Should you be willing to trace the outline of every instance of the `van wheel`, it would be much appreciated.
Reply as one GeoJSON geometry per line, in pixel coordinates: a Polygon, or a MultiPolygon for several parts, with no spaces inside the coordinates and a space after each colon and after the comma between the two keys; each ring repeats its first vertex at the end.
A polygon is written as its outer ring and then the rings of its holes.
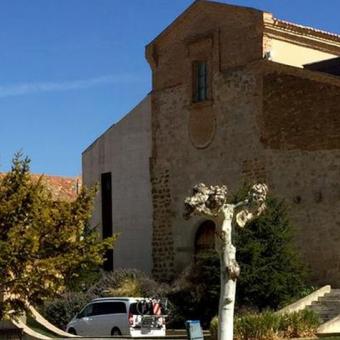
{"type": "Polygon", "coordinates": [[[117,336],[122,335],[120,330],[119,329],[115,327],[115,329],[114,327],[111,331],[111,335],[113,336],[117,336]]]}
{"type": "Polygon", "coordinates": [[[68,333],[75,335],[77,335],[76,330],[74,328],[70,328],[68,331],[68,333]]]}

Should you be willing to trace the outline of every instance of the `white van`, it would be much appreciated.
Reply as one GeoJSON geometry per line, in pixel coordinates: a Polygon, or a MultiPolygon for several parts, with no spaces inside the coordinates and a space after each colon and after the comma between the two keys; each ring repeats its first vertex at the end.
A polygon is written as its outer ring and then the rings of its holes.
{"type": "Polygon", "coordinates": [[[108,297],[95,299],[85,306],[68,324],[66,330],[69,333],[84,336],[116,336],[120,335],[136,337],[141,336],[143,337],[148,336],[165,336],[166,329],[165,324],[165,317],[161,315],[161,308],[160,304],[150,302],[145,304],[146,300],[141,298],[119,297],[108,297]]]}

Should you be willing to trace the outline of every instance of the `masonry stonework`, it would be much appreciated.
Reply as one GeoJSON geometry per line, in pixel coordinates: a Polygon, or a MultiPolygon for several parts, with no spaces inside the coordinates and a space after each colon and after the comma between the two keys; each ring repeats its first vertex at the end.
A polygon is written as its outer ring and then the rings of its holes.
{"type": "MultiPolygon", "coordinates": [[[[236,191],[246,181],[267,183],[271,193],[287,202],[291,219],[296,227],[296,243],[304,260],[310,267],[314,283],[340,286],[340,77],[305,68],[305,64],[323,61],[340,56],[340,36],[275,19],[271,13],[203,0],[197,0],[168,27],[146,47],[146,57],[152,69],[152,90],[149,96],[119,123],[111,128],[83,153],[84,184],[95,184],[103,172],[111,172],[116,190],[113,194],[114,228],[121,228],[122,234],[115,250],[116,267],[133,267],[152,272],[158,279],[169,281],[193,261],[197,231],[208,223],[200,216],[187,221],[183,217],[183,203],[193,185],[201,182],[217,185],[226,184],[231,191],[236,191]],[[206,99],[195,103],[195,65],[202,62],[206,67],[206,99]]],[[[100,223],[100,198],[98,196],[94,221],[100,223]]]]}
{"type": "Polygon", "coordinates": [[[152,243],[153,251],[153,273],[163,273],[162,280],[166,281],[171,280],[174,269],[174,259],[173,234],[171,226],[171,215],[170,208],[171,196],[169,186],[169,170],[166,169],[162,171],[159,171],[157,176],[155,176],[151,179],[152,183],[153,208],[153,219],[159,222],[158,227],[153,229],[153,239],[152,243]]]}
{"type": "Polygon", "coordinates": [[[296,241],[303,257],[312,270],[314,283],[329,283],[336,286],[340,278],[340,238],[337,234],[340,229],[340,211],[333,205],[340,200],[340,187],[338,183],[340,163],[340,80],[333,77],[264,60],[271,45],[271,39],[264,35],[263,13],[254,10],[227,6],[203,1],[195,5],[196,9],[178,18],[174,25],[163,33],[147,47],[147,57],[153,72],[152,111],[152,149],[151,172],[153,191],[153,273],[157,278],[170,280],[193,260],[195,235],[203,219],[197,218],[186,222],[182,216],[184,199],[193,185],[198,183],[225,184],[232,190],[237,190],[244,181],[265,181],[274,195],[287,201],[291,218],[297,229],[296,241]],[[196,60],[207,60],[209,72],[209,100],[199,103],[192,103],[192,63],[196,60]],[[334,259],[339,265],[328,265],[334,259]]]}
{"type": "Polygon", "coordinates": [[[275,192],[287,200],[290,206],[290,216],[296,227],[296,242],[305,261],[310,267],[314,282],[323,283],[329,283],[334,286],[339,286],[340,274],[340,211],[339,207],[340,195],[340,80],[334,77],[315,76],[312,72],[294,72],[295,69],[278,67],[276,72],[267,71],[264,75],[263,104],[261,140],[266,150],[267,171],[270,175],[268,179],[275,192]]]}
{"type": "Polygon", "coordinates": [[[263,115],[264,127],[262,136],[262,140],[265,145],[272,149],[287,150],[299,150],[310,151],[340,149],[340,98],[339,93],[340,81],[336,79],[333,83],[327,83],[292,74],[276,73],[265,74],[264,81],[264,102],[263,115]]]}
{"type": "Polygon", "coordinates": [[[183,203],[189,189],[198,182],[203,182],[220,184],[225,183],[235,190],[245,177],[263,177],[265,173],[262,153],[257,146],[261,144],[256,134],[257,129],[256,114],[260,108],[261,76],[256,69],[240,67],[239,64],[262,58],[262,41],[260,37],[260,29],[249,30],[250,26],[260,27],[261,15],[259,11],[230,8],[221,8],[212,3],[198,11],[188,17],[178,29],[175,28],[155,43],[157,52],[157,63],[153,62],[155,47],[148,46],[150,63],[153,69],[152,113],[152,139],[153,145],[151,175],[153,179],[153,205],[154,211],[153,228],[154,242],[158,246],[153,248],[154,273],[157,277],[170,279],[191,262],[193,256],[195,234],[202,220],[198,219],[188,222],[183,219],[183,203]],[[202,103],[192,103],[192,62],[202,59],[208,60],[210,89],[210,100],[202,103]],[[159,189],[160,182],[164,185],[161,179],[166,168],[168,174],[166,188],[159,189]],[[252,42],[241,47],[240,38],[242,34],[252,42]],[[257,168],[250,169],[248,161],[255,163],[257,168]],[[167,206],[163,205],[164,200],[168,201],[167,206]],[[241,130],[236,122],[242,125],[241,130]],[[172,234],[172,242],[168,237],[172,234]],[[158,194],[160,190],[164,197],[158,194]]]}

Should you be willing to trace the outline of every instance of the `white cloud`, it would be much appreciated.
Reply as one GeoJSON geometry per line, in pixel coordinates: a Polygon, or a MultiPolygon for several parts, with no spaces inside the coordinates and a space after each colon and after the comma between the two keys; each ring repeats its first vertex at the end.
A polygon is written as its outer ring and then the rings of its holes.
{"type": "Polygon", "coordinates": [[[74,90],[81,89],[85,89],[98,86],[108,84],[113,84],[130,83],[139,82],[141,79],[131,75],[108,75],[82,80],[77,80],[61,82],[39,82],[21,83],[10,85],[6,85],[0,86],[0,98],[8,97],[12,96],[16,96],[46,92],[56,92],[74,90]]]}

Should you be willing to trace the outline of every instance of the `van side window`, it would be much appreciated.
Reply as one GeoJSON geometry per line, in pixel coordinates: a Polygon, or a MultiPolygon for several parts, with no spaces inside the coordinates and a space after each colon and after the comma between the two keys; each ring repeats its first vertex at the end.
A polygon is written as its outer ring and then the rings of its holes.
{"type": "Polygon", "coordinates": [[[114,314],[125,313],[126,315],[126,306],[124,302],[104,302],[102,303],[98,303],[94,304],[93,313],[93,315],[97,315],[114,314]]]}
{"type": "Polygon", "coordinates": [[[114,307],[114,313],[127,313],[126,306],[124,302],[116,302],[114,307]]]}
{"type": "Polygon", "coordinates": [[[91,304],[87,306],[78,314],[77,318],[81,318],[91,316],[93,315],[93,304],[91,304]]]}

